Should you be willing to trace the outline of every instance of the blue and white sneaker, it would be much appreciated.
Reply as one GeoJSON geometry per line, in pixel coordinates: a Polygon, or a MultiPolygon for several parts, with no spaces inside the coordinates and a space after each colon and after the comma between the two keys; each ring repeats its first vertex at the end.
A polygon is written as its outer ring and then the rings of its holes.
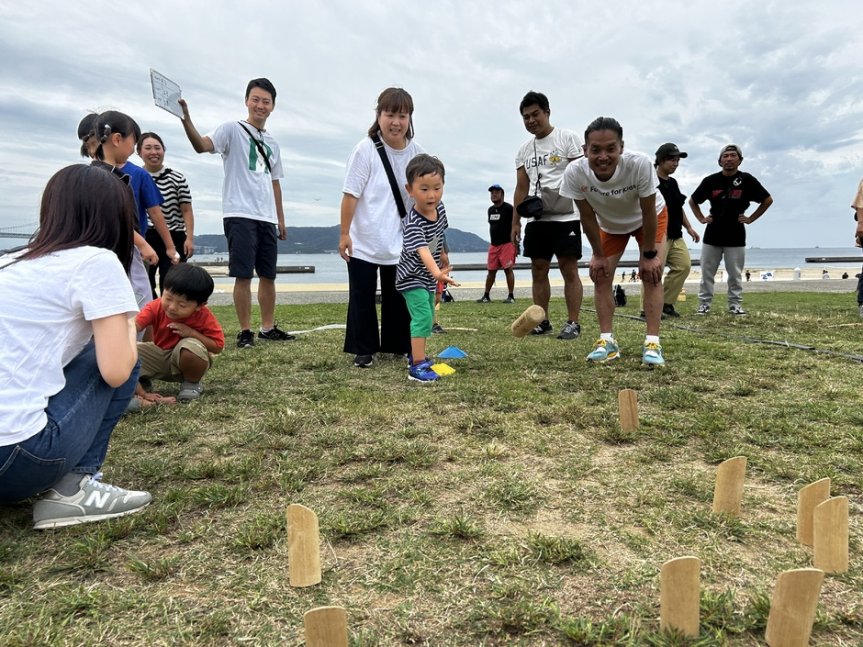
{"type": "Polygon", "coordinates": [[[600,338],[595,344],[593,350],[587,355],[586,360],[590,362],[602,363],[620,358],[620,350],[614,340],[607,340],[600,338]]]}
{"type": "Polygon", "coordinates": [[[662,348],[660,344],[654,342],[644,343],[643,350],[643,354],[642,363],[647,366],[651,367],[658,366],[663,366],[665,363],[662,353],[662,348]]]}
{"type": "Polygon", "coordinates": [[[426,360],[414,365],[412,364],[409,368],[409,380],[425,383],[430,383],[438,380],[440,377],[431,367],[431,361],[426,360]]]}

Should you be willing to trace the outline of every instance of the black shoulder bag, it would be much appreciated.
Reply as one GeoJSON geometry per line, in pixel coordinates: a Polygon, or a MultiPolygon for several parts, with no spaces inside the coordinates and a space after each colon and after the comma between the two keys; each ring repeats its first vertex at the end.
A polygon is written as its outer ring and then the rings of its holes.
{"type": "Polygon", "coordinates": [[[408,214],[400,191],[398,187],[394,173],[388,157],[386,153],[384,145],[378,134],[374,134],[371,138],[375,146],[380,157],[389,181],[395,202],[401,218],[403,218],[408,214]]]}
{"type": "Polygon", "coordinates": [[[250,138],[254,141],[257,148],[267,168],[267,170],[272,176],[272,169],[266,151],[263,146],[262,140],[259,140],[255,138],[250,130],[240,121],[236,122],[249,134],[250,138]]]}

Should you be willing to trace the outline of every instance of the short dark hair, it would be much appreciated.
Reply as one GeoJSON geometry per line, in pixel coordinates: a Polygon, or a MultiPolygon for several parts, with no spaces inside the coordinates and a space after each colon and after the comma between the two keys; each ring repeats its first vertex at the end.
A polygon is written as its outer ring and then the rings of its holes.
{"type": "Polygon", "coordinates": [[[407,184],[412,185],[415,179],[423,176],[436,174],[440,176],[442,180],[445,180],[445,171],[444,164],[436,157],[423,153],[415,156],[408,164],[406,170],[407,184]]]}
{"type": "Polygon", "coordinates": [[[406,140],[410,141],[414,136],[414,130],[412,117],[414,110],[414,105],[411,95],[404,89],[395,87],[391,87],[382,91],[377,100],[375,119],[368,131],[368,136],[372,137],[380,132],[380,128],[378,120],[383,112],[406,112],[409,116],[409,125],[406,140]]]}
{"type": "Polygon", "coordinates": [[[195,302],[200,305],[206,303],[214,290],[214,281],[206,270],[198,266],[185,263],[179,263],[170,268],[166,274],[163,289],[195,302]]]}
{"type": "Polygon", "coordinates": [[[112,135],[118,133],[125,138],[130,135],[134,135],[136,143],[140,140],[141,132],[140,128],[134,119],[122,112],[111,110],[99,114],[94,125],[94,134],[99,140],[100,144],[96,152],[96,157],[102,161],[104,157],[102,145],[112,135]]]}
{"type": "Polygon", "coordinates": [[[253,79],[247,84],[245,95],[245,99],[248,99],[252,89],[257,88],[261,89],[271,94],[272,100],[274,104],[276,100],[276,91],[271,81],[264,77],[253,79]]]}
{"type": "Polygon", "coordinates": [[[142,147],[143,141],[147,138],[152,138],[158,141],[164,150],[166,151],[164,143],[162,139],[159,135],[154,132],[146,132],[141,134],[137,141],[136,148],[137,153],[140,155],[142,147]]]}
{"type": "Polygon", "coordinates": [[[550,113],[550,108],[548,99],[546,95],[542,93],[533,91],[529,91],[522,100],[519,106],[519,114],[523,114],[524,109],[532,105],[538,105],[541,110],[547,113],[550,113]]]}
{"type": "Polygon", "coordinates": [[[611,130],[617,133],[618,138],[622,141],[623,135],[623,130],[621,125],[615,118],[600,116],[593,120],[587,127],[585,131],[584,139],[585,145],[590,133],[603,130],[611,130]]]}

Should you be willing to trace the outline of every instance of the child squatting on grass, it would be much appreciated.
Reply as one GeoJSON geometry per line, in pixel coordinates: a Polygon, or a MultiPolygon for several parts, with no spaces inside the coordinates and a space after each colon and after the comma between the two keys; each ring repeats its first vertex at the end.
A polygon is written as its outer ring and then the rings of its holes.
{"type": "Polygon", "coordinates": [[[445,208],[441,201],[445,171],[443,163],[436,158],[426,154],[419,154],[410,161],[406,169],[407,191],[415,203],[403,221],[403,245],[396,273],[396,288],[402,293],[410,313],[411,349],[409,365],[409,379],[421,382],[433,382],[440,378],[432,369],[430,360],[426,356],[426,339],[431,336],[434,316],[434,304],[437,282],[459,286],[448,274],[450,270],[448,256],[444,248],[444,240],[447,223],[445,208]]]}
{"type": "MultiPolygon", "coordinates": [[[[203,391],[202,380],[212,363],[212,356],[221,352],[225,343],[223,331],[218,321],[206,304],[214,289],[213,280],[206,270],[192,265],[181,264],[171,267],[165,277],[164,290],[161,297],[147,304],[135,318],[138,331],[152,328],[152,342],[139,342],[137,347],[141,363],[140,380],[145,383],[152,379],[183,383],[176,398],[181,402],[198,399],[203,391]]],[[[173,400],[149,393],[140,382],[136,388],[135,396],[142,405],[173,400]]]]}

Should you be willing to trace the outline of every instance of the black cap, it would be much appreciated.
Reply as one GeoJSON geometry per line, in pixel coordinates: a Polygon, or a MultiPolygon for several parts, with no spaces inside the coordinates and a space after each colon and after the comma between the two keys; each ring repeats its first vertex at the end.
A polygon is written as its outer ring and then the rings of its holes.
{"type": "Polygon", "coordinates": [[[492,184],[488,189],[488,191],[498,190],[503,191],[503,189],[501,185],[497,184],[492,184]]]}
{"type": "Polygon", "coordinates": [[[674,157],[684,158],[688,157],[688,153],[680,151],[677,145],[673,143],[665,143],[658,148],[655,154],[656,160],[657,163],[669,158],[674,157]]]}

